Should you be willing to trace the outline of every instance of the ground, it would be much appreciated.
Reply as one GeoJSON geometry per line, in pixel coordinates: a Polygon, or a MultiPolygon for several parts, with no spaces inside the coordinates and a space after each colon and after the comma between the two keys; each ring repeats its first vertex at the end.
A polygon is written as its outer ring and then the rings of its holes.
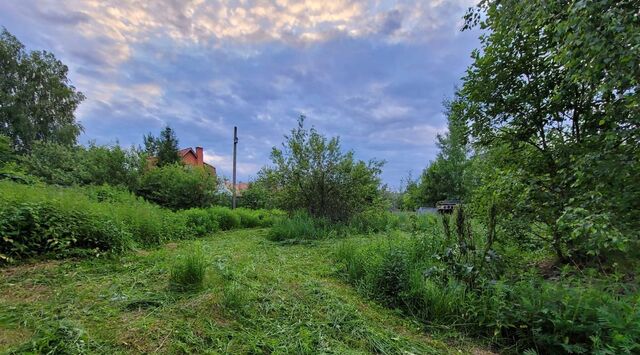
{"type": "Polygon", "coordinates": [[[358,354],[363,353],[414,354],[479,353],[483,351],[466,343],[437,340],[427,335],[420,325],[397,313],[363,298],[336,276],[336,266],[331,257],[333,243],[329,241],[300,245],[282,245],[264,239],[265,230],[251,229],[216,234],[202,240],[174,243],[152,250],[141,250],[117,257],[74,261],[70,260],[41,262],[0,269],[0,352],[29,349],[33,351],[44,348],[61,347],[92,353],[310,353],[358,354]],[[196,292],[181,293],[168,288],[169,271],[176,258],[192,249],[194,244],[201,244],[210,263],[204,289],[196,292]]]}

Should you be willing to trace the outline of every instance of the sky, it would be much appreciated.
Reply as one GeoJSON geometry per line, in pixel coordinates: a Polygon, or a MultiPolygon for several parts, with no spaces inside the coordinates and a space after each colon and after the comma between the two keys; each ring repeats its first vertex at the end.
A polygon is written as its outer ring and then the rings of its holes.
{"type": "Polygon", "coordinates": [[[353,149],[358,159],[386,160],[382,180],[393,188],[410,172],[416,177],[437,153],[436,135],[447,130],[441,102],[451,97],[471,61],[470,52],[479,45],[477,31],[461,31],[464,14],[475,0],[431,0],[399,1],[375,0],[217,0],[213,1],[197,0],[8,0],[0,2],[0,25],[16,36],[30,50],[48,50],[68,66],[71,83],[88,97],[77,110],[76,116],[84,128],[80,143],[141,145],[143,133],[157,134],[167,124],[176,131],[181,147],[204,146],[205,160],[214,165],[223,176],[231,177],[233,127],[238,126],[238,177],[242,182],[251,179],[262,166],[270,163],[269,157],[272,147],[281,145],[284,135],[294,128],[298,115],[306,115],[306,124],[329,136],[339,136],[344,149],[353,149]]]}

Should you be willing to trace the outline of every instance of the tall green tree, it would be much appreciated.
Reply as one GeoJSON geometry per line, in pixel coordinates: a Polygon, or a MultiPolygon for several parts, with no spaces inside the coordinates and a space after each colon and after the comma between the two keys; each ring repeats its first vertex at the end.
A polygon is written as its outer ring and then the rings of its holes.
{"type": "Polygon", "coordinates": [[[174,131],[168,125],[160,133],[160,137],[155,137],[150,133],[143,137],[145,152],[150,156],[156,157],[157,159],[156,166],[161,167],[167,165],[182,163],[178,153],[179,150],[178,145],[178,140],[174,131]]]}
{"type": "Polygon", "coordinates": [[[355,159],[352,151],[342,152],[338,136],[328,139],[313,128],[304,129],[304,116],[300,116],[297,127],[291,131],[290,135],[286,136],[281,149],[274,147],[271,154],[272,166],[262,170],[260,177],[269,188],[276,198],[278,207],[291,211],[302,209],[317,217],[322,217],[335,221],[345,221],[360,212],[382,202],[380,173],[384,162],[372,160],[367,163],[355,159]]]}
{"type": "Polygon", "coordinates": [[[637,231],[640,218],[640,185],[636,182],[640,172],[640,21],[637,1],[628,0],[578,1],[540,1],[484,1],[467,15],[467,28],[477,25],[488,31],[481,37],[482,49],[473,53],[473,63],[467,71],[461,92],[473,139],[478,149],[493,155],[502,152],[497,159],[492,159],[494,171],[499,171],[499,176],[509,176],[508,194],[499,194],[513,200],[512,207],[518,209],[516,215],[546,229],[534,231],[542,239],[550,242],[561,259],[626,250],[631,244],[621,231],[637,231]],[[582,228],[586,220],[592,227],[582,228]]]}
{"type": "Polygon", "coordinates": [[[23,153],[30,152],[34,142],[39,140],[68,145],[73,145],[82,129],[81,125],[75,120],[74,111],[85,98],[70,82],[67,76],[68,68],[51,53],[44,51],[26,51],[24,45],[4,28],[0,34],[0,134],[10,137],[14,150],[23,153]]]}
{"type": "Polygon", "coordinates": [[[414,186],[408,186],[407,192],[411,197],[410,199],[418,204],[433,205],[438,201],[446,199],[464,199],[467,194],[466,173],[470,151],[469,143],[467,138],[468,130],[464,116],[464,105],[457,92],[454,100],[444,102],[448,129],[446,133],[437,135],[437,145],[439,151],[435,159],[422,172],[419,182],[414,186]]]}

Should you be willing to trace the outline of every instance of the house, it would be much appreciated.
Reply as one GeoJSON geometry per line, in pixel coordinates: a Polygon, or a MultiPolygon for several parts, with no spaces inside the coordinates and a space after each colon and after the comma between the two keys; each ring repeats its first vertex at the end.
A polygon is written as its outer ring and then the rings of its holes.
{"type": "Polygon", "coordinates": [[[203,167],[213,175],[216,175],[216,169],[214,166],[204,162],[204,155],[202,147],[196,147],[195,150],[190,147],[179,150],[178,154],[185,165],[194,166],[199,166],[203,167]]]}
{"type": "MultiPolygon", "coordinates": [[[[196,147],[195,150],[190,147],[189,148],[185,148],[178,151],[178,154],[181,159],[183,164],[189,166],[200,166],[213,175],[216,175],[216,169],[214,166],[204,162],[204,155],[202,147],[196,147]]],[[[155,166],[157,162],[157,157],[147,157],[147,165],[149,169],[155,166]]]]}

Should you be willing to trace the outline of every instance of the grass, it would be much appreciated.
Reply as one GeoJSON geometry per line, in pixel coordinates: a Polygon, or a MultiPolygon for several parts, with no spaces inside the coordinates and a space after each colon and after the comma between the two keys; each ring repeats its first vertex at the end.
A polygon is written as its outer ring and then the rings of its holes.
{"type": "Polygon", "coordinates": [[[421,325],[360,296],[354,289],[335,278],[336,266],[331,259],[332,241],[317,241],[310,245],[284,245],[267,241],[265,229],[245,229],[219,233],[198,241],[181,241],[150,250],[141,250],[107,258],[43,262],[0,269],[0,352],[46,352],[57,346],[68,346],[71,352],[106,353],[242,353],[311,354],[321,353],[354,354],[376,353],[391,354],[416,354],[477,353],[479,349],[467,343],[450,344],[426,336],[421,325]],[[170,288],[172,265],[198,244],[208,263],[201,289],[189,293],[175,292],[170,288]]]}
{"type": "Polygon", "coordinates": [[[193,291],[200,290],[204,285],[206,269],[207,269],[207,259],[205,256],[201,246],[198,244],[187,250],[185,255],[181,255],[176,263],[171,268],[169,281],[171,288],[180,291],[193,291]]]}

